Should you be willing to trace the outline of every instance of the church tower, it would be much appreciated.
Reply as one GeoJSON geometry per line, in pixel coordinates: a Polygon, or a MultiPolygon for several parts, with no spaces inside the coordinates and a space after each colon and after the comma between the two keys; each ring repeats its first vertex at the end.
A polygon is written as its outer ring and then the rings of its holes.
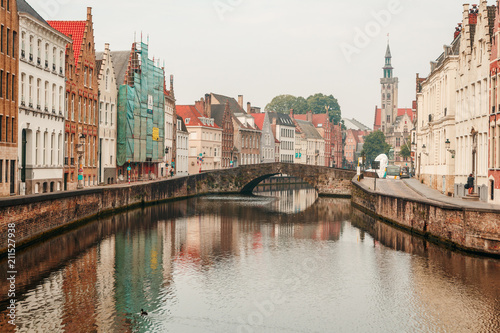
{"type": "Polygon", "coordinates": [[[395,120],[397,116],[398,104],[398,78],[393,77],[393,68],[391,64],[391,60],[392,58],[388,41],[385,57],[385,64],[383,68],[383,78],[381,78],[381,96],[382,98],[381,103],[382,107],[381,112],[381,128],[382,132],[386,133],[387,129],[392,125],[395,120]]]}

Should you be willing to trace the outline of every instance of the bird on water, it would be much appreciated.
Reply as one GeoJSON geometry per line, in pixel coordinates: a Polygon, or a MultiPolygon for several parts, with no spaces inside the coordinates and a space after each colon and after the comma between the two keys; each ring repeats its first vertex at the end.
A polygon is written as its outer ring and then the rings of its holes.
{"type": "Polygon", "coordinates": [[[149,314],[147,312],[142,309],[141,310],[141,314],[142,316],[146,316],[149,314]]]}

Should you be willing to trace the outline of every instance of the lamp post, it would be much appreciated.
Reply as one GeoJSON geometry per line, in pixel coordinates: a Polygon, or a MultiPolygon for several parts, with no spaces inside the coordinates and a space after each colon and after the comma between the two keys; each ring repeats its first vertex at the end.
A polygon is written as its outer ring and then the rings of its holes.
{"type": "Polygon", "coordinates": [[[84,153],[85,141],[86,135],[82,133],[79,137],[80,141],[77,145],[78,165],[78,182],[77,189],[83,189],[84,187],[83,174],[83,159],[84,153]]]}
{"type": "Polygon", "coordinates": [[[446,139],[445,144],[445,146],[448,152],[450,152],[452,154],[452,158],[456,157],[455,156],[455,151],[454,149],[450,149],[451,143],[449,139],[446,139]]]}

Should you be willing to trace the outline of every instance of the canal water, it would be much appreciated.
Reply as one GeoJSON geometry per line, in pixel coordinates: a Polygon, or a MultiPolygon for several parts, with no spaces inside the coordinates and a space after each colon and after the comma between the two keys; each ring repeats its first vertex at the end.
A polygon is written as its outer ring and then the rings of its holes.
{"type": "MultiPolygon", "coordinates": [[[[135,210],[97,221],[29,248],[17,254],[16,299],[17,332],[484,332],[500,332],[500,260],[468,256],[442,248],[383,224],[352,208],[348,199],[317,198],[315,190],[299,185],[285,185],[281,188],[260,186],[254,196],[207,196],[135,210]],[[140,316],[141,308],[148,312],[148,316],[140,316]]],[[[0,275],[0,332],[15,331],[8,323],[6,261],[2,260],[0,275]]]]}

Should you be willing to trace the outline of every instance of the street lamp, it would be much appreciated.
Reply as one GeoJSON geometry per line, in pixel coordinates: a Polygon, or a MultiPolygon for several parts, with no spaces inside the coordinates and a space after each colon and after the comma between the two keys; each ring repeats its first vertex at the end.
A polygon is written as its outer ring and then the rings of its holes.
{"type": "Polygon", "coordinates": [[[446,139],[445,144],[445,146],[448,152],[450,152],[452,154],[452,158],[454,158],[455,152],[455,150],[454,149],[450,149],[451,143],[449,139],[446,139]]]}
{"type": "Polygon", "coordinates": [[[422,146],[422,153],[426,155],[427,156],[430,154],[426,152],[426,146],[424,143],[422,146]]]}

